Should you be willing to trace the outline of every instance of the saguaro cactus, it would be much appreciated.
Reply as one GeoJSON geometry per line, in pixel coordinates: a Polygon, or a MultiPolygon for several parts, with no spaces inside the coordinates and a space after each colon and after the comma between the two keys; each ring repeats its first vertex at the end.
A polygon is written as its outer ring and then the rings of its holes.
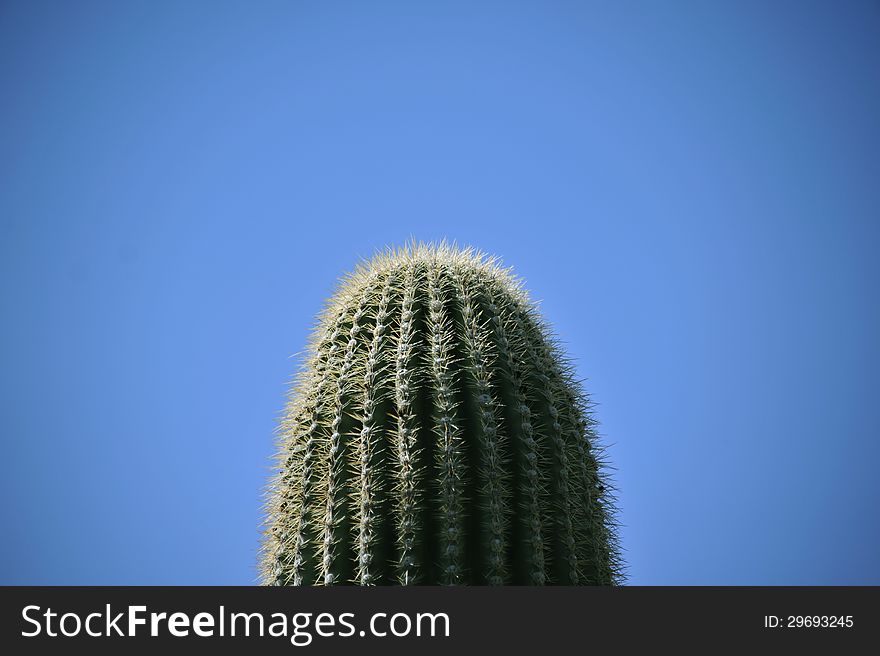
{"type": "Polygon", "coordinates": [[[279,471],[269,486],[261,567],[262,582],[269,585],[394,584],[551,584],[610,585],[620,582],[621,570],[610,496],[587,399],[519,281],[484,255],[443,245],[414,245],[377,256],[346,277],[318,320],[309,359],[294,385],[279,431],[279,471]]]}

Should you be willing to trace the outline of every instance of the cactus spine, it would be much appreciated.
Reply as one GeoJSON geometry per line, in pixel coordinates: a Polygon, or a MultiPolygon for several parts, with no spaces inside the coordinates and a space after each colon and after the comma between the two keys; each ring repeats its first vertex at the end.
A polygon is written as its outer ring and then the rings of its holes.
{"type": "Polygon", "coordinates": [[[623,579],[612,504],[588,400],[519,281],[484,255],[443,245],[415,245],[378,255],[346,278],[322,314],[313,337],[311,356],[294,386],[279,431],[279,470],[268,489],[266,529],[260,564],[265,585],[397,584],[526,584],[613,585],[623,579]]]}

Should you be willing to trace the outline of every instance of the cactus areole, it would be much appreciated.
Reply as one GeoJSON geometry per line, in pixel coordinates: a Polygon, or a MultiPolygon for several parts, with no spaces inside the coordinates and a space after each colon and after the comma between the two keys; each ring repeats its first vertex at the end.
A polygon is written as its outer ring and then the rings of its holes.
{"type": "Polygon", "coordinates": [[[320,316],[306,362],[295,383],[279,429],[278,471],[268,487],[265,532],[259,568],[266,585],[545,585],[614,585],[622,579],[609,485],[603,468],[588,400],[521,283],[492,259],[468,249],[416,244],[378,255],[344,279],[320,316]]]}

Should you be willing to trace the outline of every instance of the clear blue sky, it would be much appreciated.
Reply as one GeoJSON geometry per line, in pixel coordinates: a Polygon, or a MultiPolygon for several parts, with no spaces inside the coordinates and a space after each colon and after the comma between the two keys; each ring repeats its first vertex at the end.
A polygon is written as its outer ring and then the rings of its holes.
{"type": "Polygon", "coordinates": [[[0,584],[248,584],[255,581],[260,498],[273,446],[273,428],[315,314],[341,274],[377,248],[414,238],[455,240],[499,255],[525,279],[586,379],[616,473],[630,584],[880,584],[880,307],[880,75],[880,5],[874,2],[62,2],[40,0],[0,4],[0,359],[0,584]]]}

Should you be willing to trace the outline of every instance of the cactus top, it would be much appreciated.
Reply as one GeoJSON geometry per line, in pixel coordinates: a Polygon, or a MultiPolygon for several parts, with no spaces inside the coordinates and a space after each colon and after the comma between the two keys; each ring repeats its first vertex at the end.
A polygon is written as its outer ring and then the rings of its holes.
{"type": "Polygon", "coordinates": [[[622,578],[610,487],[603,468],[588,399],[519,280],[484,254],[443,245],[414,245],[380,254],[345,277],[317,321],[307,361],[294,384],[279,430],[278,468],[267,493],[266,526],[260,566],[263,582],[270,585],[393,584],[552,584],[611,585],[622,578]]]}

